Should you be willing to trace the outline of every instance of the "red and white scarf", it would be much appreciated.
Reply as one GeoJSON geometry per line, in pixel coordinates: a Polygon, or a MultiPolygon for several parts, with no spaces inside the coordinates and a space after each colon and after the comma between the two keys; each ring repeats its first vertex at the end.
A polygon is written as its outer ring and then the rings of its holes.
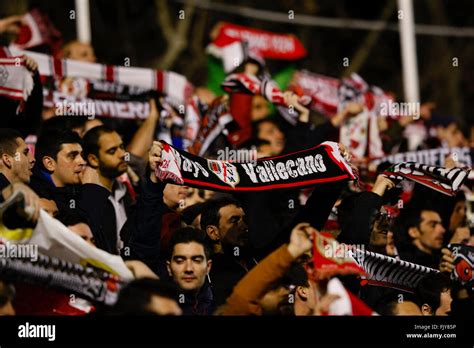
{"type": "Polygon", "coordinates": [[[0,95],[20,102],[19,108],[17,109],[17,113],[21,110],[22,106],[32,92],[34,84],[32,74],[26,67],[24,59],[20,57],[13,57],[11,58],[0,58],[0,95]]]}
{"type": "Polygon", "coordinates": [[[184,76],[171,71],[156,70],[145,68],[117,66],[92,63],[66,59],[58,59],[45,54],[19,50],[10,46],[10,51],[14,54],[20,55],[25,54],[31,57],[38,63],[40,75],[47,76],[79,78],[83,78],[87,80],[101,80],[131,86],[140,87],[149,90],[155,90],[168,96],[174,105],[184,105],[192,94],[193,86],[184,76]]]}
{"type": "MultiPolygon", "coordinates": [[[[260,79],[256,76],[244,73],[230,74],[220,86],[228,93],[245,93],[264,96],[269,101],[277,106],[280,113],[290,124],[295,124],[298,117],[298,113],[296,109],[291,110],[285,102],[283,93],[276,83],[267,76],[262,79],[260,79]]],[[[299,102],[304,105],[310,104],[310,98],[305,95],[299,97],[299,102]]]]}
{"type": "Polygon", "coordinates": [[[208,46],[207,51],[215,56],[222,57],[221,49],[237,41],[248,42],[249,50],[264,58],[272,59],[293,60],[300,59],[306,56],[307,52],[302,43],[293,34],[288,34],[276,33],[237,25],[229,23],[221,23],[216,37],[212,43],[208,46]]]}

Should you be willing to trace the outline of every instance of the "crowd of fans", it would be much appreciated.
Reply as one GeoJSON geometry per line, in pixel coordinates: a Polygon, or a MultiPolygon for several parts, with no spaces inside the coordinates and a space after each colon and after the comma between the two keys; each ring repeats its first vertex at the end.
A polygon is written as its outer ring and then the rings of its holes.
{"type": "MultiPolygon", "coordinates": [[[[471,180],[452,198],[417,184],[407,189],[380,173],[391,164],[384,161],[372,169],[363,160],[353,161],[360,169],[360,185],[320,185],[303,190],[293,189],[256,192],[222,193],[161,182],[154,173],[162,160],[163,144],[157,140],[163,108],[159,96],[150,99],[150,113],[146,120],[132,121],[56,115],[53,110],[42,107],[41,84],[35,62],[27,57],[29,70],[35,75],[35,88],[22,113],[17,115],[15,101],[0,97],[1,126],[0,133],[0,199],[5,202],[15,191],[23,192],[27,206],[31,207],[30,222],[34,225],[42,209],[94,246],[124,259],[136,278],[122,289],[115,305],[110,308],[91,303],[96,314],[220,315],[326,315],[338,296],[327,291],[327,280],[316,281],[307,275],[315,231],[331,231],[338,242],[363,246],[367,249],[442,271],[425,277],[411,293],[386,287],[362,286],[356,276],[346,275],[337,276],[347,288],[380,315],[468,315],[474,313],[474,298],[471,290],[450,279],[454,256],[446,245],[456,243],[474,246],[473,228],[466,214],[472,187],[471,180]],[[34,155],[24,139],[31,135],[37,136],[34,155]],[[326,207],[330,195],[336,195],[336,203],[326,207]],[[397,213],[387,213],[387,206],[397,207],[397,213]]],[[[344,122],[362,111],[363,105],[350,103],[332,118],[326,119],[305,107],[293,92],[285,91],[285,104],[294,106],[300,115],[296,126],[287,124],[263,96],[231,95],[228,102],[252,119],[249,140],[238,145],[227,142],[224,135],[219,136],[203,157],[214,157],[218,149],[256,149],[258,158],[281,155],[309,148],[328,140],[338,141],[339,129],[344,122]]],[[[416,149],[474,147],[474,127],[466,131],[453,118],[437,116],[433,102],[421,107],[421,118],[403,117],[397,120],[381,119],[380,132],[386,155],[408,151],[408,140],[403,130],[414,122],[423,129],[424,139],[416,149]]],[[[48,290],[50,295],[0,278],[0,314],[58,314],[59,290],[48,290]],[[50,307],[22,306],[25,296],[32,296],[48,297],[50,307]]],[[[91,45],[74,41],[64,45],[58,57],[89,62],[97,60],[91,45]]],[[[204,87],[198,87],[194,93],[201,105],[209,105],[216,96],[204,87]]],[[[259,67],[252,60],[241,67],[242,71],[257,73],[259,67]]],[[[2,21],[0,30],[13,32],[15,23],[2,21]]],[[[463,165],[448,155],[445,167],[463,165]]]]}

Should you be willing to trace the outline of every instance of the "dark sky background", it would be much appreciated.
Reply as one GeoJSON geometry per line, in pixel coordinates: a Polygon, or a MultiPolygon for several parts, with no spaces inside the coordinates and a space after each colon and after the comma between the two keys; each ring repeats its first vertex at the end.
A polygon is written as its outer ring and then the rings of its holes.
{"type": "MultiPolygon", "coordinates": [[[[297,68],[304,68],[314,72],[340,78],[345,68],[342,64],[343,57],[352,58],[368,34],[368,30],[341,29],[298,25],[291,23],[273,23],[210,10],[196,9],[192,20],[188,47],[173,64],[171,69],[184,74],[195,84],[204,83],[206,78],[206,58],[204,49],[209,42],[209,31],[220,20],[272,31],[293,33],[302,41],[308,51],[308,57],[296,63],[297,68]],[[190,49],[192,41],[195,49],[190,49]]],[[[125,57],[130,58],[131,65],[152,67],[155,60],[163,54],[167,47],[157,17],[157,8],[154,0],[91,0],[92,42],[100,62],[112,64],[123,64],[125,57]]],[[[473,124],[474,90],[474,38],[416,35],[421,99],[425,101],[432,100],[438,104],[436,114],[456,117],[466,125],[473,124]],[[452,57],[458,57],[459,67],[452,67],[452,57]]],[[[388,1],[360,0],[314,0],[258,1],[240,0],[226,1],[212,0],[229,4],[288,13],[292,9],[296,15],[303,14],[326,17],[378,20],[388,1]]],[[[403,99],[403,93],[399,35],[395,31],[383,31],[358,73],[368,82],[394,92],[403,99]]],[[[474,27],[474,0],[414,0],[415,23],[463,27],[474,27]]],[[[15,6],[3,1],[0,5],[0,15],[12,14],[16,9],[37,6],[44,10],[62,33],[66,41],[75,38],[75,22],[69,18],[69,11],[74,8],[74,0],[17,0],[15,6]]],[[[167,3],[174,25],[179,11],[184,4],[169,0],[167,3]]],[[[270,71],[278,71],[288,63],[274,61],[269,63],[270,71]]],[[[388,22],[397,23],[396,6],[388,22]]]]}

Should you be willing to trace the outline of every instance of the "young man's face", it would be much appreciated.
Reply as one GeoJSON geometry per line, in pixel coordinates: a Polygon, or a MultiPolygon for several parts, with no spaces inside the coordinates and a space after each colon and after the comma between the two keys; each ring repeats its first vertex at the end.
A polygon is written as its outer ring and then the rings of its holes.
{"type": "Polygon", "coordinates": [[[418,239],[421,244],[426,248],[433,250],[438,250],[442,248],[443,244],[443,238],[445,231],[444,227],[442,225],[442,221],[438,213],[431,211],[422,211],[421,216],[421,222],[418,228],[418,239]]]}
{"type": "Polygon", "coordinates": [[[57,155],[56,161],[54,161],[52,169],[52,177],[53,181],[57,187],[63,187],[66,185],[73,185],[81,183],[81,176],[86,164],[82,156],[82,148],[80,144],[76,143],[67,143],[61,145],[61,148],[57,155]]]}
{"type": "Polygon", "coordinates": [[[205,281],[206,276],[209,272],[211,267],[211,261],[206,258],[203,245],[196,242],[192,242],[188,243],[179,243],[174,246],[173,252],[170,261],[167,261],[168,272],[180,288],[186,292],[190,291],[192,292],[199,291],[205,281]]]}
{"type": "Polygon", "coordinates": [[[220,218],[219,223],[219,227],[220,241],[225,245],[244,247],[248,244],[249,235],[248,231],[248,227],[244,219],[245,217],[245,213],[242,208],[238,207],[233,204],[231,204],[220,208],[219,213],[220,218]]]}
{"type": "Polygon", "coordinates": [[[22,138],[17,138],[16,142],[18,145],[14,154],[10,159],[13,180],[17,182],[21,182],[26,184],[30,182],[30,178],[32,174],[32,169],[34,165],[35,160],[30,151],[28,147],[22,138]]]}
{"type": "Polygon", "coordinates": [[[124,158],[126,153],[123,142],[119,134],[115,132],[110,133],[103,133],[99,139],[99,171],[102,176],[113,179],[121,175],[127,171],[128,165],[124,158]]]}

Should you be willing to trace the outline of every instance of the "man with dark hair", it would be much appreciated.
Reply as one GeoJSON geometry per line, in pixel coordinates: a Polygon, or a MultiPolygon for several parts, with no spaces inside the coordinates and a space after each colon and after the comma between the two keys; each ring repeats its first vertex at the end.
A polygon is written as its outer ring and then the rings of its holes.
{"type": "Polygon", "coordinates": [[[0,128],[0,194],[0,203],[9,198],[16,192],[20,191],[24,195],[26,204],[33,208],[34,212],[32,218],[33,222],[37,219],[39,214],[40,200],[38,196],[25,184],[29,183],[35,161],[22,137],[20,133],[13,129],[5,128],[0,128]]]}
{"type": "Polygon", "coordinates": [[[433,273],[422,278],[417,287],[416,294],[418,296],[422,314],[429,316],[445,316],[450,314],[451,308],[451,304],[453,300],[451,293],[453,286],[449,277],[441,273],[433,273]]]}
{"type": "Polygon", "coordinates": [[[231,293],[234,286],[256,263],[250,254],[248,225],[245,220],[245,213],[238,201],[232,198],[225,197],[220,199],[208,202],[201,215],[201,228],[207,235],[213,245],[213,267],[210,274],[211,283],[213,287],[215,301],[218,306],[224,303],[226,299],[231,293]]]}
{"type": "Polygon", "coordinates": [[[69,130],[65,131],[56,130],[41,134],[35,148],[38,166],[39,171],[35,171],[35,177],[37,173],[41,177],[40,182],[35,185],[40,191],[39,185],[43,185],[48,182],[54,186],[60,188],[69,185],[76,185],[81,184],[81,176],[84,170],[85,162],[82,156],[82,151],[81,140],[78,134],[69,130]]]}
{"type": "Polygon", "coordinates": [[[98,209],[86,209],[90,220],[93,233],[98,247],[115,254],[119,253],[128,242],[131,225],[129,217],[133,216],[134,210],[134,201],[126,185],[116,178],[127,172],[128,166],[126,160],[126,153],[123,142],[119,134],[111,128],[104,126],[98,126],[90,130],[85,134],[83,139],[84,149],[84,155],[89,166],[88,170],[95,172],[98,177],[98,181],[103,188],[101,194],[96,197],[101,203],[98,209]]]}
{"type": "Polygon", "coordinates": [[[398,234],[399,238],[403,236],[405,240],[400,240],[397,246],[399,253],[401,259],[418,264],[437,269],[440,263],[441,257],[440,251],[443,245],[445,231],[439,214],[428,205],[426,203],[424,207],[406,207],[398,219],[398,234]]]}
{"type": "Polygon", "coordinates": [[[178,302],[182,310],[184,315],[211,315],[214,309],[213,297],[210,285],[206,280],[212,265],[210,257],[211,250],[208,244],[204,234],[200,231],[191,227],[185,227],[175,231],[170,241],[167,262],[167,267],[169,275],[178,287],[180,292],[178,296],[178,302]]]}
{"type": "Polygon", "coordinates": [[[22,137],[20,133],[13,129],[4,128],[0,128],[0,191],[10,184],[17,183],[22,183],[27,184],[29,183],[35,161],[22,137]]]}
{"type": "Polygon", "coordinates": [[[124,288],[120,292],[118,300],[111,310],[106,314],[121,315],[181,315],[182,311],[175,300],[177,296],[177,289],[170,284],[161,280],[148,278],[142,278],[131,282],[124,288]]]}

